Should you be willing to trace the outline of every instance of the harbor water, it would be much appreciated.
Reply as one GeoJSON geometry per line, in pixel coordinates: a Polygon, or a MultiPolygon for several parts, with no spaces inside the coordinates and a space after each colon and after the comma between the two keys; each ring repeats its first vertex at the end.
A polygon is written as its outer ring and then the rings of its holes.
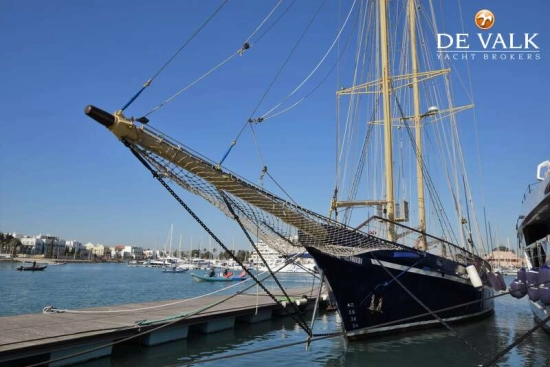
{"type": "MultiPolygon", "coordinates": [[[[117,346],[111,357],[83,364],[87,366],[173,366],[188,364],[212,366],[240,366],[247,365],[282,366],[301,364],[318,366],[476,366],[484,363],[535,325],[526,299],[517,300],[507,295],[495,299],[495,315],[478,322],[452,326],[459,337],[442,328],[377,338],[365,341],[347,343],[341,336],[315,341],[306,349],[306,335],[291,318],[282,317],[252,325],[240,324],[234,329],[207,335],[190,335],[188,339],[148,348],[135,345],[117,346]]],[[[39,313],[45,306],[53,306],[59,309],[73,309],[164,300],[171,300],[195,297],[227,287],[225,283],[194,282],[188,274],[163,274],[159,268],[143,268],[129,267],[124,264],[69,264],[62,266],[49,266],[44,272],[19,272],[15,270],[19,263],[0,263],[0,290],[2,297],[0,304],[0,316],[39,313]]],[[[550,366],[550,336],[538,329],[496,363],[500,366],[550,366]]],[[[320,334],[340,331],[338,313],[321,313],[315,320],[314,333],[320,334]]],[[[305,274],[282,274],[278,277],[286,287],[308,287],[312,285],[312,277],[305,274]]],[[[237,288],[232,288],[223,292],[231,295],[237,288]]],[[[305,316],[308,323],[312,320],[310,314],[305,316]]],[[[248,293],[257,292],[254,286],[248,293]]],[[[507,285],[513,277],[506,277],[507,285]]]]}

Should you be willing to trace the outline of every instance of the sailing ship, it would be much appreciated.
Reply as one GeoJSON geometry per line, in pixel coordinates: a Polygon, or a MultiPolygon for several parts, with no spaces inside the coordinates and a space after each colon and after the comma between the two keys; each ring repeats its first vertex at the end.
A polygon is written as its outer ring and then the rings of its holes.
{"type": "MultiPolygon", "coordinates": [[[[527,268],[520,269],[517,273],[517,277],[509,286],[512,297],[521,298],[528,295],[530,307],[535,319],[538,323],[548,318],[550,314],[550,260],[547,255],[550,250],[550,161],[545,161],[537,166],[537,182],[528,186],[522,202],[522,215],[518,218],[517,227],[518,243],[525,256],[527,268]]],[[[550,333],[550,326],[546,323],[542,323],[543,329],[550,333]]]]}
{"type": "MultiPolygon", "coordinates": [[[[337,181],[330,202],[329,214],[324,216],[281,197],[225,169],[222,162],[214,162],[148,125],[149,118],[126,117],[123,109],[112,114],[92,105],[86,106],[85,113],[113,133],[148,170],[174,195],[164,178],[192,193],[201,196],[260,240],[276,248],[278,243],[305,248],[314,259],[321,275],[333,293],[346,336],[350,339],[477,318],[492,315],[494,290],[488,278],[492,267],[479,255],[487,245],[479,231],[459,139],[457,113],[472,108],[472,104],[456,107],[452,98],[451,71],[442,57],[438,61],[442,68],[434,69],[435,48],[429,49],[437,35],[430,38],[420,27],[421,22],[435,22],[433,6],[421,7],[417,0],[399,1],[377,0],[351,4],[344,27],[355,11],[358,31],[355,64],[349,86],[337,91],[338,111],[337,181]],[[426,146],[424,139],[427,135],[436,141],[430,144],[444,150],[438,155],[425,155],[426,146]],[[443,197],[438,187],[442,183],[451,192],[443,197]],[[432,175],[431,168],[442,168],[443,174],[432,175]],[[445,206],[454,209],[452,220],[445,206]],[[416,184],[404,183],[409,176],[416,184]]],[[[249,119],[250,125],[262,122],[263,118],[249,119]]],[[[436,33],[437,27],[430,23],[427,28],[436,33]]],[[[250,48],[246,42],[241,52],[250,48]]]]}

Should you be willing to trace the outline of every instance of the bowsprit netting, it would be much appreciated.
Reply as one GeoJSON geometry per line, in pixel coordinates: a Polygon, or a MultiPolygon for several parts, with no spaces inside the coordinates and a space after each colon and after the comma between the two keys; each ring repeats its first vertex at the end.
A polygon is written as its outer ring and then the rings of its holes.
{"type": "Polygon", "coordinates": [[[162,176],[190,192],[200,196],[212,204],[229,217],[233,217],[227,203],[228,203],[248,231],[282,254],[295,253],[298,246],[314,247],[323,252],[339,257],[353,256],[374,250],[399,250],[404,248],[399,245],[353,229],[284,200],[233,174],[222,170],[214,164],[181,147],[165,136],[160,136],[144,127],[135,130],[140,132],[141,138],[134,142],[125,139],[140,156],[144,159],[162,176]]]}

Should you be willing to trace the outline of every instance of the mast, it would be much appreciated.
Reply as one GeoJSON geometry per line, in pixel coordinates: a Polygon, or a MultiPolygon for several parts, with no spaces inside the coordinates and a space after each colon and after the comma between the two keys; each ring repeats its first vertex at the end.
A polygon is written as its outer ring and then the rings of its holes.
{"type": "MultiPolygon", "coordinates": [[[[418,79],[417,75],[418,71],[418,64],[416,44],[416,7],[415,0],[409,0],[409,16],[411,51],[412,84],[413,96],[413,107],[414,111],[413,120],[415,129],[416,159],[417,188],[418,210],[418,230],[424,234],[426,231],[425,208],[424,189],[424,180],[422,163],[423,161],[422,137],[421,124],[420,105],[418,85],[418,79]]],[[[426,246],[426,241],[423,242],[426,246]]]]}
{"type": "Polygon", "coordinates": [[[384,139],[385,170],[386,202],[387,218],[389,222],[388,240],[392,241],[396,239],[395,228],[393,222],[395,219],[395,207],[393,173],[393,151],[391,105],[390,100],[391,96],[390,71],[387,26],[387,0],[379,0],[380,36],[382,79],[383,109],[384,139]]]}

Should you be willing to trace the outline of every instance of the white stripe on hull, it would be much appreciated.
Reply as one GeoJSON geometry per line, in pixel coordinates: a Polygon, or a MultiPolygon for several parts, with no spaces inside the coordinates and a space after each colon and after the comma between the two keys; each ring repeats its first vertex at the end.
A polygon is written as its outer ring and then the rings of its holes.
{"type": "Polygon", "coordinates": [[[372,264],[379,266],[381,262],[384,267],[403,271],[407,270],[407,272],[412,273],[419,274],[432,277],[443,278],[447,280],[469,285],[472,285],[471,281],[462,277],[455,275],[444,273],[444,278],[441,272],[436,270],[425,270],[407,266],[397,264],[385,261],[377,260],[371,259],[372,264]]]}

